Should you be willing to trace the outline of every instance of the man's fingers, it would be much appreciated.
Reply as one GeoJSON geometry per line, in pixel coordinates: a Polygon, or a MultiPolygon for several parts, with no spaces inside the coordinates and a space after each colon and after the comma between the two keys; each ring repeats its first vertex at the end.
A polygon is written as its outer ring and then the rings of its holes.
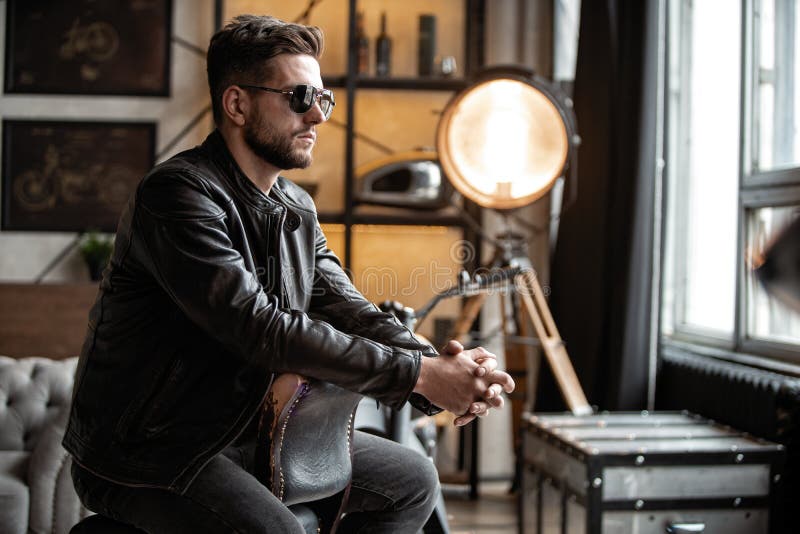
{"type": "Polygon", "coordinates": [[[500,385],[505,392],[509,393],[513,392],[515,388],[515,384],[513,378],[507,373],[503,371],[495,370],[491,374],[486,376],[486,380],[491,383],[500,385]]]}
{"type": "Polygon", "coordinates": [[[489,374],[495,370],[497,366],[496,356],[482,347],[479,347],[466,351],[475,363],[479,366],[475,371],[475,376],[483,377],[489,374]]]}
{"type": "Polygon", "coordinates": [[[474,361],[482,360],[488,358],[495,359],[498,357],[481,346],[468,351],[474,361]]]}
{"type": "Polygon", "coordinates": [[[502,395],[503,387],[499,384],[491,384],[487,389],[484,395],[484,399],[488,405],[489,408],[494,408],[501,409],[504,405],[504,399],[502,395]]]}
{"type": "Polygon", "coordinates": [[[462,426],[472,421],[477,417],[484,417],[488,412],[490,408],[486,402],[477,401],[470,404],[468,412],[458,417],[453,423],[457,426],[462,426]]]}
{"type": "Polygon", "coordinates": [[[465,350],[462,344],[454,339],[449,341],[443,350],[447,354],[452,355],[457,354],[465,350]]]}
{"type": "Polygon", "coordinates": [[[478,401],[472,403],[470,407],[469,413],[479,416],[485,415],[488,412],[489,408],[488,404],[486,402],[478,401]]]}
{"type": "Polygon", "coordinates": [[[493,397],[485,399],[487,403],[491,408],[500,409],[504,406],[504,399],[502,395],[497,395],[493,397]]]}
{"type": "Polygon", "coordinates": [[[454,425],[457,426],[463,426],[467,424],[476,418],[476,416],[471,414],[466,414],[459,417],[454,420],[454,425]]]}
{"type": "Polygon", "coordinates": [[[496,359],[490,358],[485,358],[480,360],[476,360],[479,366],[476,368],[475,373],[476,376],[481,377],[493,372],[497,367],[497,363],[496,359]]]}

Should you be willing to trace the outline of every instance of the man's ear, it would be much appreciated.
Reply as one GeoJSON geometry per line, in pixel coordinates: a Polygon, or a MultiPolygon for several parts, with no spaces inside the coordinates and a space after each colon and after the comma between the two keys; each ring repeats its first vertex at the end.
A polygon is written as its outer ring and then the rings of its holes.
{"type": "Polygon", "coordinates": [[[221,99],[223,114],[234,124],[238,126],[244,126],[251,104],[250,95],[243,89],[236,85],[231,85],[224,91],[221,99]]]}

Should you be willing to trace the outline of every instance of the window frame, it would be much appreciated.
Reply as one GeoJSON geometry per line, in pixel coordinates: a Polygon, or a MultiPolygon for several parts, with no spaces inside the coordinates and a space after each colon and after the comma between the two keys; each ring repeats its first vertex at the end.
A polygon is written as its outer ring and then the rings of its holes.
{"type": "Polygon", "coordinates": [[[740,280],[737,301],[737,309],[739,313],[737,329],[740,333],[739,342],[736,348],[738,352],[752,353],[800,365],[800,342],[793,344],[750,337],[748,330],[749,307],[747,282],[747,263],[744,259],[747,242],[747,226],[751,211],[759,208],[800,207],[800,182],[789,186],[774,187],[769,189],[759,188],[751,188],[743,189],[740,195],[740,221],[742,226],[740,248],[741,252],[738,273],[740,280]]]}
{"type": "MultiPolygon", "coordinates": [[[[762,46],[762,37],[759,25],[753,22],[762,16],[758,9],[761,3],[768,0],[743,0],[743,48],[742,52],[743,62],[743,78],[746,72],[748,77],[744,78],[743,90],[747,89],[750,93],[748,100],[751,113],[748,117],[752,121],[748,130],[749,140],[746,146],[748,156],[742,160],[744,173],[742,185],[756,187],[761,186],[766,187],[793,183],[800,180],[800,158],[793,164],[771,167],[763,171],[759,165],[760,151],[760,124],[758,120],[760,112],[760,87],[762,76],[759,58],[762,46]]],[[[787,47],[786,42],[787,38],[793,41],[794,32],[787,29],[785,25],[795,18],[776,11],[775,20],[784,21],[784,32],[782,36],[784,40],[781,44],[775,43],[775,61],[777,65],[780,53],[787,55],[789,60],[794,57],[793,42],[787,47]],[[791,52],[784,51],[791,48],[791,52]]],[[[788,90],[785,88],[781,95],[794,106],[788,90]]],[[[776,109],[778,97],[778,84],[773,75],[773,83],[776,87],[776,109]]],[[[771,0],[778,4],[779,0],[771,0]]]]}
{"type": "MultiPolygon", "coordinates": [[[[679,98],[683,99],[674,118],[670,104],[675,98],[669,67],[666,72],[665,89],[667,95],[664,116],[669,118],[663,124],[664,131],[667,177],[674,189],[670,191],[678,198],[688,198],[689,183],[685,180],[677,180],[676,176],[689,176],[691,157],[680,159],[672,152],[678,149],[672,145],[672,140],[677,146],[688,145],[690,108],[689,95],[691,91],[690,81],[692,68],[692,8],[693,0],[680,0],[673,4],[668,1],[667,32],[668,38],[679,38],[680,42],[678,67],[680,82],[676,88],[679,98]],[[671,28],[673,21],[670,6],[679,12],[680,28],[671,28]],[[677,120],[677,131],[673,136],[669,128],[673,120],[677,120]],[[678,162],[674,171],[670,168],[670,162],[678,162]]],[[[723,334],[717,331],[696,326],[686,322],[686,286],[677,291],[679,281],[687,278],[687,263],[681,260],[681,254],[674,254],[671,277],[674,285],[672,311],[672,332],[668,337],[687,343],[696,343],[721,349],[736,350],[738,315],[734,315],[731,334],[723,334]]],[[[688,243],[688,203],[677,203],[664,211],[675,218],[667,224],[673,225],[673,250],[687,251],[688,243]]],[[[668,42],[666,48],[668,66],[673,46],[668,42]]],[[[738,290],[734,297],[734,303],[738,303],[738,290]]],[[[667,250],[662,250],[663,257],[668,258],[667,250]]],[[[736,238],[738,254],[739,233],[736,238]]],[[[741,182],[741,163],[738,177],[741,182]]],[[[734,274],[738,286],[738,274],[734,274]]],[[[744,38],[739,43],[744,47],[744,38]]],[[[662,240],[665,245],[668,240],[662,240]]],[[[740,132],[742,128],[740,119],[740,132]]]]}
{"type": "MultiPolygon", "coordinates": [[[[758,169],[759,135],[760,32],[757,22],[761,0],[742,0],[740,4],[742,32],[740,43],[740,95],[738,199],[736,233],[736,258],[745,258],[748,219],[752,210],[767,207],[800,206],[800,161],[786,166],[762,170],[758,169]]],[[[685,323],[686,286],[680,287],[678,281],[685,277],[687,266],[680,252],[686,250],[687,233],[685,212],[686,207],[679,204],[664,212],[675,218],[666,225],[672,227],[673,255],[671,269],[673,297],[670,333],[660,332],[661,349],[670,347],[700,355],[725,359],[800,376],[800,345],[754,338],[748,334],[748,275],[746,261],[737,261],[734,292],[735,310],[733,328],[730,337],[685,323]]],[[[666,68],[664,85],[666,93],[663,131],[668,178],[673,181],[665,197],[675,193],[676,198],[687,198],[687,180],[676,180],[675,176],[686,176],[689,158],[678,158],[670,142],[684,143],[688,136],[686,117],[689,105],[672,96],[671,70],[666,68]],[[676,111],[669,108],[674,101],[680,107],[676,111]],[[677,127],[677,132],[671,131],[670,126],[677,127]],[[668,169],[671,163],[675,171],[668,169]]],[[[689,55],[691,48],[692,0],[680,0],[678,7],[681,27],[676,30],[669,27],[677,21],[668,8],[666,36],[670,39],[680,39],[678,51],[680,55],[679,68],[680,86],[676,89],[685,95],[689,89],[691,66],[689,55]]],[[[666,47],[667,61],[675,48],[674,43],[668,42],[666,47]]],[[[662,239],[662,257],[667,260],[667,239],[662,239]]],[[[795,82],[800,86],[800,70],[795,82]]],[[[663,318],[659,323],[659,329],[664,327],[663,318]]],[[[662,289],[660,306],[664,305],[662,289]]]]}

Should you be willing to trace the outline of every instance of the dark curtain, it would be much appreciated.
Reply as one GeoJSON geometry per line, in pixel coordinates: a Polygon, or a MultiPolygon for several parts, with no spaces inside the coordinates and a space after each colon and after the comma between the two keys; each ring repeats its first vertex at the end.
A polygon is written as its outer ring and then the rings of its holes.
{"type": "MultiPolygon", "coordinates": [[[[658,0],[586,0],[582,1],[576,77],[573,97],[581,143],[578,154],[578,175],[576,197],[562,212],[555,251],[552,260],[550,305],[557,325],[590,404],[605,410],[642,409],[647,405],[653,318],[652,305],[654,198],[656,179],[655,151],[658,38],[658,0]]],[[[566,407],[547,365],[543,364],[535,411],[562,410],[566,407]]]]}

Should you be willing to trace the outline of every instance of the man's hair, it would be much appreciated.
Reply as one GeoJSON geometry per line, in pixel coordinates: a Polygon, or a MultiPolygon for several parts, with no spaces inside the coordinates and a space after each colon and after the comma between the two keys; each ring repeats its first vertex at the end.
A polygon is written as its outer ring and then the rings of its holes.
{"type": "Polygon", "coordinates": [[[207,54],[207,73],[215,124],[220,125],[222,117],[222,94],[230,85],[239,83],[258,84],[269,78],[270,72],[268,60],[280,54],[307,54],[319,60],[323,49],[323,32],[317,27],[288,23],[271,16],[240,15],[236,17],[212,37],[207,54]]]}

